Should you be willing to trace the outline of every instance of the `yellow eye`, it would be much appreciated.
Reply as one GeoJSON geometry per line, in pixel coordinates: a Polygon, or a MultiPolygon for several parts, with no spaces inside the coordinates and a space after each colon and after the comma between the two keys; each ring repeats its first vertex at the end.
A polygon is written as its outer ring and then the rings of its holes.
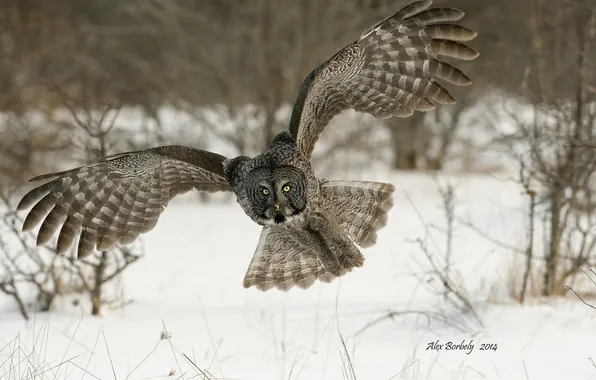
{"type": "Polygon", "coordinates": [[[289,185],[285,185],[282,190],[287,193],[288,192],[290,191],[291,187],[289,185]]]}
{"type": "Polygon", "coordinates": [[[267,189],[265,187],[262,191],[264,195],[269,195],[270,191],[267,189]]]}

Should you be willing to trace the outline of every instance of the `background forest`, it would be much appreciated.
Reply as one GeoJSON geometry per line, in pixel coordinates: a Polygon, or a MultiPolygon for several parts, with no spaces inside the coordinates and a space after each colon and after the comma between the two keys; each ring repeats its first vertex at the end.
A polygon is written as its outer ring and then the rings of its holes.
{"type": "Polygon", "coordinates": [[[433,5],[455,7],[467,13],[461,24],[479,33],[470,45],[481,54],[476,60],[456,64],[473,79],[473,86],[449,89],[458,103],[408,117],[380,120],[350,111],[338,116],[326,130],[312,157],[315,169],[324,176],[386,181],[396,184],[396,205],[377,246],[365,254],[368,263],[347,283],[320,288],[318,283],[310,293],[256,294],[243,291],[240,280],[257,238],[256,228],[243,219],[231,197],[192,194],[169,207],[156,229],[132,245],[115,248],[79,262],[53,255],[54,242],[37,248],[34,234],[20,232],[24,216],[13,211],[32,176],[80,165],[107,154],[167,144],[185,144],[230,156],[260,153],[277,133],[287,127],[293,102],[306,75],[375,22],[395,12],[409,1],[353,0],[0,0],[0,348],[0,378],[16,379],[66,376],[65,362],[97,378],[147,378],[158,373],[169,378],[274,378],[297,378],[302,369],[321,378],[369,378],[369,371],[415,379],[451,374],[452,378],[560,379],[596,377],[593,342],[596,278],[596,4],[595,0],[435,0],[433,5]],[[107,333],[134,338],[136,346],[113,342],[121,358],[114,363],[89,348],[104,325],[101,318],[89,320],[80,340],[82,359],[64,359],[77,334],[80,313],[115,317],[105,320],[107,333]],[[424,348],[439,335],[501,344],[498,356],[444,356],[431,358],[424,348]],[[340,351],[341,363],[332,364],[315,349],[327,329],[329,317],[345,321],[329,338],[340,351]],[[44,317],[49,327],[49,311],[57,314],[51,342],[63,359],[42,357],[38,337],[47,333],[30,321],[44,317]],[[149,329],[161,330],[157,345],[143,337],[149,329]],[[211,223],[231,223],[234,239],[211,223]],[[182,357],[197,345],[203,357],[182,357]],[[173,347],[169,328],[177,329],[180,341],[173,347]],[[549,365],[537,365],[544,355],[553,359],[549,365]],[[18,370],[14,360],[34,370],[18,370]],[[565,343],[574,349],[560,356],[565,343]],[[31,360],[16,360],[17,351],[31,360]],[[87,367],[99,355],[95,370],[87,367]],[[155,353],[153,365],[143,364],[155,353]],[[372,365],[381,357],[385,366],[372,365]],[[197,239],[207,248],[196,249],[197,239]]]}

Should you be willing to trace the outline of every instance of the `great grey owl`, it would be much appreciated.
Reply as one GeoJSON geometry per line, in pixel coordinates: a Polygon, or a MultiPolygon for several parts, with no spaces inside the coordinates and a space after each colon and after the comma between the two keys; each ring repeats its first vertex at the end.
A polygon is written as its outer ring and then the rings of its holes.
{"type": "Polygon", "coordinates": [[[77,258],[87,256],[95,249],[102,251],[119,244],[131,243],[141,234],[151,230],[171,199],[194,188],[205,192],[232,191],[246,214],[255,222],[263,226],[259,242],[242,284],[265,291],[274,287],[285,291],[294,286],[309,288],[316,279],[327,282],[363,265],[364,257],[359,250],[376,244],[377,232],[387,223],[387,213],[392,206],[393,184],[361,181],[329,181],[317,178],[311,167],[309,159],[320,134],[334,116],[349,108],[381,118],[410,116],[416,111],[429,111],[439,104],[450,104],[456,101],[438,79],[461,86],[472,83],[462,71],[442,60],[441,56],[471,61],[479,54],[463,43],[476,37],[476,32],[453,23],[462,19],[464,12],[450,8],[430,8],[432,1],[419,1],[411,4],[366,31],[357,39],[314,70],[305,78],[294,106],[288,130],[280,133],[273,139],[267,151],[253,158],[243,156],[229,159],[219,154],[182,146],[165,146],[108,156],[96,163],[66,171],[38,176],[31,180],[52,180],[28,192],[18,205],[18,211],[32,207],[24,222],[23,230],[33,229],[43,220],[37,238],[37,245],[47,243],[59,229],[56,253],[65,253],[78,236],[77,258]]]}

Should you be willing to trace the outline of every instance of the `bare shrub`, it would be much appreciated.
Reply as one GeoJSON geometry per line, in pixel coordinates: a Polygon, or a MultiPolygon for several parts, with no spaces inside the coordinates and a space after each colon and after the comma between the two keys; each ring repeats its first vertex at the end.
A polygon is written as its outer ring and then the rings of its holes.
{"type": "Polygon", "coordinates": [[[435,176],[435,181],[441,201],[441,206],[445,216],[445,242],[441,250],[439,244],[435,241],[429,230],[433,225],[426,222],[411,199],[408,199],[415,209],[420,222],[424,224],[426,235],[424,239],[420,238],[415,240],[427,262],[417,262],[422,271],[415,274],[419,279],[421,284],[443,301],[439,305],[441,313],[450,313],[450,309],[457,311],[452,316],[452,322],[457,323],[466,328],[472,330],[479,327],[483,327],[482,317],[475,304],[472,300],[465,286],[460,272],[452,266],[452,250],[455,222],[456,200],[456,187],[451,183],[441,184],[435,176]],[[435,249],[431,250],[427,243],[430,239],[435,249]]]}
{"type": "Polygon", "coordinates": [[[527,24],[528,47],[527,54],[536,59],[527,63],[521,97],[513,99],[509,96],[495,102],[493,113],[486,116],[498,136],[495,140],[516,163],[518,171],[517,181],[529,199],[526,213],[529,221],[525,247],[522,251],[526,258],[515,298],[524,303],[529,278],[537,274],[541,277],[540,296],[564,295],[566,286],[585,268],[595,264],[596,231],[592,227],[596,221],[595,193],[596,175],[596,150],[591,147],[596,129],[596,95],[587,88],[595,80],[593,60],[588,57],[595,57],[596,35],[593,31],[596,24],[596,7],[590,2],[584,0],[567,4],[559,9],[554,9],[544,2],[537,2],[527,10],[533,21],[527,24]],[[545,252],[534,252],[534,233],[539,223],[545,234],[545,252]]]}
{"type": "Polygon", "coordinates": [[[417,216],[425,231],[424,236],[410,241],[418,247],[423,256],[423,260],[418,259],[418,254],[413,257],[417,267],[411,271],[413,276],[419,281],[419,285],[435,297],[438,302],[427,309],[409,310],[391,310],[369,323],[360,330],[358,334],[383,321],[409,315],[417,315],[426,318],[428,326],[432,320],[466,333],[474,333],[483,328],[482,314],[478,307],[478,303],[473,300],[464,283],[462,274],[453,266],[453,244],[456,216],[456,188],[452,183],[442,184],[438,179],[434,177],[445,218],[445,227],[441,228],[429,222],[425,219],[412,199],[406,194],[407,199],[416,212],[417,216]],[[441,230],[445,235],[445,242],[441,245],[434,237],[430,229],[441,230]]]}
{"type": "MultiPolygon", "coordinates": [[[[71,294],[85,294],[90,301],[92,315],[99,315],[103,304],[121,305],[123,301],[115,294],[109,295],[106,289],[121,273],[140,258],[143,250],[141,240],[136,246],[118,247],[81,260],[74,260],[64,257],[57,256],[55,250],[46,245],[38,247],[33,233],[19,231],[24,220],[11,211],[15,207],[11,202],[12,194],[6,194],[3,198],[3,213],[0,222],[6,231],[0,238],[0,250],[3,269],[0,281],[3,285],[0,289],[16,301],[23,317],[28,318],[24,300],[28,298],[27,288],[34,289],[32,296],[38,309],[44,311],[50,310],[56,297],[71,294]]],[[[69,165],[85,163],[109,154],[115,144],[112,134],[120,109],[118,105],[103,106],[101,91],[102,87],[96,83],[90,83],[86,95],[82,97],[73,97],[56,85],[53,90],[59,95],[70,117],[59,120],[62,128],[71,132],[69,150],[74,153],[69,165]]]]}
{"type": "Polygon", "coordinates": [[[117,277],[130,265],[141,257],[142,247],[120,247],[102,254],[101,258],[92,257],[75,261],[67,257],[58,256],[53,248],[46,246],[37,247],[34,234],[30,232],[23,233],[19,230],[24,220],[9,210],[15,206],[9,202],[8,197],[3,197],[0,207],[4,210],[0,215],[0,290],[15,301],[22,316],[28,320],[30,311],[51,311],[56,297],[66,297],[76,304],[86,297],[89,301],[92,315],[99,315],[102,305],[117,307],[127,301],[120,299],[116,292],[105,292],[106,287],[113,284],[117,277]]]}

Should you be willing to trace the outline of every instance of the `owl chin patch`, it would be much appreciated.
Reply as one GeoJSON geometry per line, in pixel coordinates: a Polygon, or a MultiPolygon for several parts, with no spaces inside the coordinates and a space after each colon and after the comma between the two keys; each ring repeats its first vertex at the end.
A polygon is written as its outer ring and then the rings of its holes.
{"type": "Polygon", "coordinates": [[[261,225],[268,226],[272,226],[291,222],[300,216],[303,213],[300,211],[298,211],[291,215],[285,215],[281,213],[275,213],[272,218],[261,218],[259,221],[261,225]]]}
{"type": "Polygon", "coordinates": [[[292,219],[292,216],[286,216],[280,213],[275,213],[272,218],[262,219],[264,225],[271,225],[269,226],[276,225],[286,223],[292,219]]]}

